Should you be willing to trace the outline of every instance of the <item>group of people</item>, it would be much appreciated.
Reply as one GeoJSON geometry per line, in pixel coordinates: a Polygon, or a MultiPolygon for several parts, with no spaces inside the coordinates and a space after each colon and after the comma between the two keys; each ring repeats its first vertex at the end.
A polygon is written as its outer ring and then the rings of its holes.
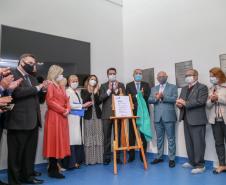
{"type": "MultiPolygon", "coordinates": [[[[225,126],[226,114],[226,76],[220,68],[212,68],[210,71],[210,81],[212,85],[208,90],[207,86],[198,82],[198,72],[193,69],[186,71],[185,78],[186,86],[182,88],[179,98],[178,93],[177,86],[167,82],[167,76],[166,72],[162,71],[158,73],[157,78],[159,85],[151,88],[147,82],[142,81],[142,69],[135,69],[133,73],[134,80],[125,85],[117,80],[117,72],[115,68],[108,68],[107,73],[108,81],[100,86],[96,75],[91,75],[86,79],[83,89],[79,88],[79,78],[75,75],[70,75],[67,80],[63,75],[64,69],[57,65],[53,65],[49,68],[47,79],[40,83],[36,80],[37,67],[36,57],[31,54],[24,54],[20,57],[18,66],[14,71],[7,68],[0,68],[0,94],[1,92],[0,102],[1,122],[7,130],[8,162],[8,180],[11,185],[26,183],[33,184],[42,184],[43,180],[36,178],[42,174],[34,170],[34,165],[37,146],[39,128],[42,127],[40,108],[40,96],[44,96],[47,107],[44,126],[44,135],[43,156],[48,159],[48,173],[49,177],[61,179],[66,177],[61,172],[63,168],[68,169],[73,169],[80,168],[81,163],[86,165],[102,163],[107,166],[111,161],[112,157],[112,133],[113,121],[109,118],[113,116],[112,105],[112,96],[122,94],[127,95],[131,95],[134,105],[133,112],[136,116],[138,107],[137,98],[137,93],[141,91],[146,104],[145,106],[148,110],[149,104],[153,104],[154,110],[154,123],[157,139],[157,146],[158,152],[156,157],[150,164],[157,164],[163,161],[165,131],[168,141],[168,145],[169,167],[175,167],[176,144],[175,139],[175,123],[177,122],[176,107],[178,107],[180,111],[179,121],[183,120],[184,124],[184,131],[188,162],[182,165],[186,168],[192,168],[192,174],[201,173],[205,171],[204,157],[205,151],[205,142],[206,124],[211,122],[214,137],[216,150],[219,161],[219,165],[213,172],[217,174],[226,171],[225,156],[226,124],[225,126]]],[[[129,123],[129,142],[131,146],[135,145],[135,134],[131,123],[129,123]]],[[[143,133],[139,132],[145,153],[147,149],[147,142],[143,133]]],[[[135,161],[135,151],[130,149],[128,162],[135,161]]],[[[117,163],[122,164],[119,151],[117,154],[117,163]]],[[[118,130],[119,142],[120,140],[120,125],[118,130]]],[[[0,133],[1,135],[3,127],[1,127],[0,133]]],[[[143,160],[140,154],[140,160],[143,160]]],[[[2,182],[0,184],[7,184],[2,182]]]]}
{"type": "Polygon", "coordinates": [[[163,161],[164,143],[165,131],[168,141],[168,147],[169,167],[175,167],[175,161],[176,147],[175,140],[175,124],[177,120],[176,111],[176,107],[180,109],[179,122],[183,120],[184,126],[184,132],[186,149],[187,151],[188,161],[181,166],[187,168],[191,168],[191,174],[203,173],[205,170],[205,162],[204,158],[206,145],[205,139],[206,131],[206,124],[210,123],[212,126],[213,135],[215,140],[215,147],[219,162],[219,166],[213,170],[213,173],[218,174],[226,171],[225,156],[226,127],[225,123],[226,115],[226,77],[223,71],[219,67],[215,67],[209,70],[211,87],[208,89],[207,85],[201,84],[198,80],[198,71],[194,69],[187,70],[185,74],[185,81],[187,85],[181,89],[181,92],[178,98],[178,92],[176,86],[167,82],[167,74],[163,71],[158,73],[157,79],[159,84],[151,89],[151,94],[149,98],[149,103],[154,105],[154,123],[156,132],[158,153],[156,158],[150,163],[157,164],[163,161]]]}

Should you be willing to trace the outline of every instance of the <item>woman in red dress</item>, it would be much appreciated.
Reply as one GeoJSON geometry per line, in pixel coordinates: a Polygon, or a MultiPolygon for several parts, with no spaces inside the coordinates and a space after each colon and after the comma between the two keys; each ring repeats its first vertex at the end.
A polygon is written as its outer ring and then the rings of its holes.
{"type": "Polygon", "coordinates": [[[48,172],[49,177],[58,178],[64,178],[64,175],[59,172],[57,162],[58,159],[62,159],[67,156],[70,156],[69,130],[67,116],[70,110],[69,100],[67,96],[64,88],[60,85],[60,81],[64,79],[63,74],[62,76],[63,70],[61,67],[56,65],[52,65],[49,70],[48,74],[47,79],[51,81],[48,86],[46,98],[46,101],[48,109],[46,113],[44,133],[44,145],[43,156],[49,159],[49,163],[48,172]]]}

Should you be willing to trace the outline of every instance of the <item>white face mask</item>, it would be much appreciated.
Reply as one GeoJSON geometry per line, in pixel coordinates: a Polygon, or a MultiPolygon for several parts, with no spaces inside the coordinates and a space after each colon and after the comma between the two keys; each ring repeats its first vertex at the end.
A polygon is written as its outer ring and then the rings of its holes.
{"type": "Polygon", "coordinates": [[[116,75],[113,74],[108,76],[109,81],[113,82],[116,81],[116,75]]]}
{"type": "Polygon", "coordinates": [[[79,85],[78,82],[74,82],[70,84],[70,87],[73,89],[77,89],[78,85],[79,85]]]}
{"type": "Polygon", "coordinates": [[[210,77],[210,83],[214,84],[212,85],[217,85],[218,83],[218,79],[215,77],[210,77]]]}
{"type": "Polygon", "coordinates": [[[64,79],[64,76],[62,75],[58,75],[56,79],[57,83],[58,82],[64,79]]]}
{"type": "Polygon", "coordinates": [[[91,79],[89,82],[90,87],[91,86],[95,86],[97,82],[96,81],[96,80],[91,79]]]}
{"type": "Polygon", "coordinates": [[[188,76],[185,78],[185,82],[188,84],[192,84],[194,81],[194,80],[193,76],[188,76]]]}

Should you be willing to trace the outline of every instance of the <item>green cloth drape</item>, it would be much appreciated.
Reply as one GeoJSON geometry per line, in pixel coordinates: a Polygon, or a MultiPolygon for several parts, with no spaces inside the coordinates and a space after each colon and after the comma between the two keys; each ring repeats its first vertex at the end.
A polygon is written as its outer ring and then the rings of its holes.
{"type": "Polygon", "coordinates": [[[139,116],[139,118],[137,118],[136,123],[140,132],[143,133],[147,142],[151,140],[153,136],[151,126],[151,122],[150,115],[148,110],[147,105],[144,99],[141,91],[137,93],[137,105],[138,103],[137,112],[137,116],[139,116]]]}

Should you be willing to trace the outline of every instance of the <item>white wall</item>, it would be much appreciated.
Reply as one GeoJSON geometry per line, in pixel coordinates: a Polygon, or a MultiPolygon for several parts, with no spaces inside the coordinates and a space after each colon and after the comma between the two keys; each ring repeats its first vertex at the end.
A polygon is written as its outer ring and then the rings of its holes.
{"type": "MultiPolygon", "coordinates": [[[[161,70],[165,70],[169,76],[169,82],[175,83],[175,74],[174,63],[192,59],[193,61],[193,67],[199,71],[200,75],[200,81],[204,83],[208,83],[209,76],[208,71],[212,66],[219,66],[219,54],[226,53],[226,24],[224,23],[226,19],[226,13],[225,9],[226,5],[226,0],[123,0],[123,11],[124,67],[124,75],[125,81],[131,80],[132,72],[133,68],[147,68],[154,67],[156,73],[161,70]]],[[[215,149],[211,130],[208,125],[206,138],[207,144],[206,155],[206,159],[211,160],[216,160],[215,149]]],[[[186,156],[186,152],[184,143],[183,124],[177,124],[177,155],[182,156],[186,156]]],[[[155,152],[156,148],[151,145],[150,150],[155,152]]]]}
{"type": "Polygon", "coordinates": [[[0,2],[0,24],[3,24],[11,26],[55,35],[84,41],[91,42],[91,72],[97,74],[101,79],[105,79],[106,75],[106,69],[112,65],[119,69],[119,79],[122,79],[122,47],[122,8],[105,0],[47,0],[49,1],[41,0],[36,1],[26,0],[5,0],[0,2]]]}
{"type": "MultiPolygon", "coordinates": [[[[61,36],[84,41],[91,42],[91,72],[95,74],[100,78],[102,82],[106,80],[106,69],[111,66],[118,68],[118,77],[121,81],[123,77],[123,67],[122,63],[123,61],[122,26],[122,7],[111,3],[105,0],[39,0],[35,1],[29,0],[0,0],[0,24],[2,24],[25,29],[61,36]]],[[[42,150],[42,130],[41,132],[38,151],[37,161],[42,162],[41,148],[42,150]]],[[[0,167],[6,167],[6,153],[2,151],[0,161],[0,167]]],[[[5,150],[5,143],[6,139],[4,136],[2,150],[5,150]]],[[[117,2],[121,4],[120,0],[117,2]]]]}
{"type": "MultiPolygon", "coordinates": [[[[226,0],[123,0],[123,13],[121,7],[104,0],[47,0],[32,1],[30,0],[6,0],[0,2],[0,24],[2,24],[61,36],[84,41],[91,42],[91,71],[99,76],[102,81],[106,80],[106,69],[112,65],[118,69],[118,78],[126,83],[131,79],[133,68],[147,68],[154,67],[156,72],[160,70],[165,70],[169,75],[169,82],[175,83],[174,64],[176,62],[192,59],[195,68],[199,70],[200,74],[200,81],[204,83],[208,83],[208,71],[211,67],[219,65],[219,54],[226,53],[226,25],[224,24],[226,16],[225,8],[226,4],[226,0]]],[[[177,124],[177,155],[182,156],[186,156],[183,132],[183,124],[177,124]]],[[[215,152],[211,129],[207,127],[207,142],[206,159],[212,160],[216,160],[215,152]]],[[[42,140],[42,131],[41,129],[38,152],[37,162],[42,162],[41,148],[42,140]]],[[[5,168],[6,162],[6,153],[1,151],[0,166],[5,168]]],[[[150,146],[149,150],[156,152],[155,141],[150,146]]],[[[1,149],[5,151],[5,143],[6,139],[4,135],[1,149]]],[[[122,0],[114,0],[112,1],[121,4],[122,0]]]]}

